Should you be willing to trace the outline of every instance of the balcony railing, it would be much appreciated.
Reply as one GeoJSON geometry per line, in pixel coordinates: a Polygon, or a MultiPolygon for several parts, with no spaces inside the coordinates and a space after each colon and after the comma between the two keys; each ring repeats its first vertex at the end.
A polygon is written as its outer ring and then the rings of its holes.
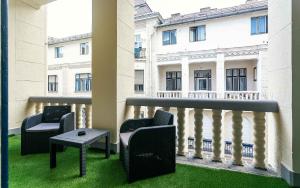
{"type": "Polygon", "coordinates": [[[157,93],[157,97],[160,98],[180,98],[184,97],[182,95],[182,91],[158,91],[157,93]]]}
{"type": "Polygon", "coordinates": [[[169,112],[171,107],[177,109],[177,155],[185,156],[188,152],[188,147],[189,143],[188,136],[185,131],[189,125],[185,121],[188,110],[194,110],[194,127],[195,133],[194,137],[195,141],[195,146],[194,157],[202,159],[203,157],[203,151],[212,151],[211,161],[222,162],[222,154],[232,153],[232,163],[236,165],[243,165],[243,157],[249,157],[253,153],[253,164],[255,168],[262,169],[266,169],[266,137],[265,139],[266,131],[266,113],[278,113],[279,111],[278,105],[276,101],[253,101],[231,100],[218,100],[220,99],[210,100],[190,99],[186,98],[182,99],[163,98],[127,98],[127,107],[134,107],[134,118],[138,119],[140,117],[141,107],[147,107],[147,113],[149,118],[153,117],[156,108],[161,108],[169,112]],[[253,112],[254,121],[253,131],[254,145],[251,147],[242,144],[243,126],[242,115],[244,111],[253,112]],[[221,147],[222,143],[226,141],[221,138],[222,116],[222,111],[232,111],[232,143],[228,142],[223,151],[221,147]],[[203,120],[204,116],[203,109],[210,109],[212,112],[212,117],[213,121],[212,126],[212,140],[203,140],[203,120]],[[252,147],[254,151],[250,151],[252,147]]]}
{"type": "Polygon", "coordinates": [[[225,95],[224,93],[225,99],[242,100],[259,100],[260,98],[260,93],[256,91],[225,91],[225,95]]]}
{"type": "Polygon", "coordinates": [[[92,101],[90,97],[30,97],[29,100],[30,105],[32,110],[33,110],[32,114],[41,113],[42,113],[43,109],[43,106],[51,106],[66,105],[70,105],[72,109],[73,112],[76,112],[76,128],[82,128],[86,127],[88,128],[92,128],[92,101]]]}
{"type": "Polygon", "coordinates": [[[217,93],[218,92],[212,91],[190,91],[188,94],[188,98],[197,99],[216,99],[218,98],[217,93]]]}
{"type": "Polygon", "coordinates": [[[260,93],[257,91],[226,91],[222,93],[218,93],[215,91],[190,91],[188,92],[188,96],[184,96],[182,91],[158,91],[157,93],[157,97],[162,98],[182,98],[201,99],[222,99],[241,100],[261,100],[260,93]]]}
{"type": "Polygon", "coordinates": [[[145,59],[146,57],[146,48],[135,48],[134,53],[135,60],[136,59],[145,59]]]}

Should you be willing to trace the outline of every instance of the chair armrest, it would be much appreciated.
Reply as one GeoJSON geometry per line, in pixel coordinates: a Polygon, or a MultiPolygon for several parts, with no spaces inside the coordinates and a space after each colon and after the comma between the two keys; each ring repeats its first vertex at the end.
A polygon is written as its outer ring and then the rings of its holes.
{"type": "Polygon", "coordinates": [[[151,152],[160,150],[161,151],[169,150],[170,151],[175,152],[176,144],[176,126],[174,125],[162,125],[164,126],[159,126],[145,127],[137,129],[131,136],[129,139],[128,146],[130,153],[151,152]]]}
{"type": "Polygon", "coordinates": [[[71,131],[75,129],[75,117],[74,112],[70,112],[72,113],[65,114],[64,117],[63,115],[60,121],[60,130],[64,131],[62,132],[67,132],[71,131]]]}
{"type": "Polygon", "coordinates": [[[22,123],[21,130],[25,130],[24,131],[41,123],[42,119],[42,114],[39,114],[35,115],[25,118],[22,123]]]}
{"type": "Polygon", "coordinates": [[[120,129],[120,133],[128,132],[132,132],[139,128],[144,127],[146,127],[152,125],[153,121],[153,118],[145,118],[141,119],[133,119],[127,120],[122,124],[120,129]]]}

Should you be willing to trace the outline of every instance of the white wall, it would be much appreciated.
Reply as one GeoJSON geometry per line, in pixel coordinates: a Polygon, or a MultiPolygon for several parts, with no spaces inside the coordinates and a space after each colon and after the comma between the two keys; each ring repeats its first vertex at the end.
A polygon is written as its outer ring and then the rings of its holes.
{"type": "Polygon", "coordinates": [[[154,53],[162,54],[169,53],[174,53],[184,51],[193,51],[213,49],[222,48],[226,48],[248,46],[262,44],[266,43],[268,39],[267,34],[255,35],[251,35],[251,17],[254,17],[262,15],[267,15],[266,11],[252,13],[227,17],[199,22],[163,27],[159,28],[155,34],[153,40],[153,44],[155,47],[154,53]],[[189,37],[189,28],[193,26],[197,26],[200,25],[206,25],[206,40],[197,42],[190,42],[189,37]],[[177,29],[177,44],[173,45],[162,46],[162,32],[167,30],[171,30],[173,29],[177,29]]]}

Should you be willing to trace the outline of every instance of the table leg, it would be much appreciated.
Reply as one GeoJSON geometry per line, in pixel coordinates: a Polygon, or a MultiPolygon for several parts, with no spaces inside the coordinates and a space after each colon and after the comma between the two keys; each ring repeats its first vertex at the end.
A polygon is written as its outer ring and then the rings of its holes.
{"type": "Polygon", "coordinates": [[[80,149],[80,176],[82,176],[86,175],[86,148],[85,146],[81,146],[80,149]]]}
{"type": "Polygon", "coordinates": [[[106,149],[106,158],[108,159],[110,156],[110,133],[107,133],[106,138],[105,136],[106,143],[105,141],[106,147],[105,146],[106,149]]]}
{"type": "Polygon", "coordinates": [[[50,168],[55,168],[56,166],[56,146],[57,148],[56,144],[50,143],[50,168]]]}

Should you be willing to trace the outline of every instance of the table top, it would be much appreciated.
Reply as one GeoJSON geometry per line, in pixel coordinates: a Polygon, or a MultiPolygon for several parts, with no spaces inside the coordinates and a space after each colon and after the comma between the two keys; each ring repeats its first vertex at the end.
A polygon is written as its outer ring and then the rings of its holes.
{"type": "Polygon", "coordinates": [[[110,132],[107,130],[94,129],[82,128],[83,129],[78,129],[68,132],[55,136],[50,138],[50,141],[59,142],[67,142],[77,144],[86,144],[91,142],[96,139],[101,138],[99,137],[105,136],[110,132]],[[78,132],[81,131],[85,131],[86,133],[86,134],[82,136],[78,136],[78,132]]]}

